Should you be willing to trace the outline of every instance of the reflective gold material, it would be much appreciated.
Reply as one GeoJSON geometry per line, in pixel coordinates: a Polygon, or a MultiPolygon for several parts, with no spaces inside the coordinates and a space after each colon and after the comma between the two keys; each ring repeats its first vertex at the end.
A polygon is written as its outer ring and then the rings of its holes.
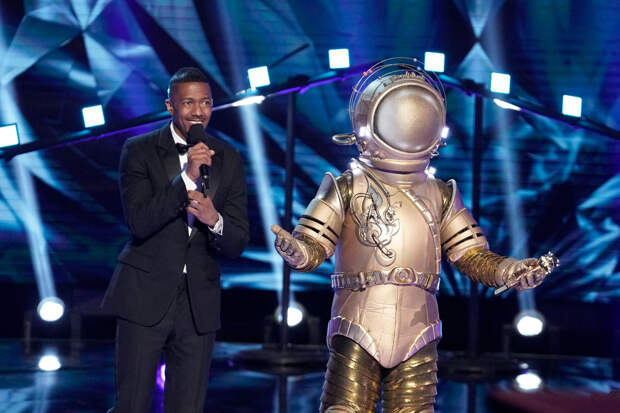
{"type": "Polygon", "coordinates": [[[318,243],[315,239],[306,235],[302,233],[296,233],[294,237],[304,245],[307,256],[304,264],[298,268],[294,267],[295,270],[301,272],[308,272],[313,270],[319,266],[326,258],[326,254],[324,249],[322,245],[318,243]]]}
{"type": "Polygon", "coordinates": [[[451,181],[451,183],[446,183],[441,180],[437,179],[435,181],[438,187],[441,194],[442,200],[442,216],[444,219],[447,218],[447,213],[452,203],[454,198],[453,186],[450,184],[455,181],[451,181]]]}
{"type": "Polygon", "coordinates": [[[454,262],[460,259],[460,257],[472,248],[479,247],[488,248],[488,242],[477,222],[473,218],[467,209],[463,208],[442,224],[441,231],[442,246],[444,251],[447,255],[450,262],[454,262]]]}
{"type": "Polygon", "coordinates": [[[335,409],[336,405],[347,408],[356,413],[374,413],[379,397],[381,377],[381,366],[366,351],[353,341],[342,336],[337,336],[332,339],[330,347],[330,358],[328,362],[321,398],[320,412],[333,411],[348,411],[343,409],[339,410],[335,409]]]}
{"type": "Polygon", "coordinates": [[[372,168],[395,172],[424,171],[431,157],[435,156],[439,147],[443,145],[441,136],[445,123],[446,111],[443,87],[434,73],[429,73],[422,70],[419,60],[408,58],[391,58],[378,63],[368,70],[364,74],[354,87],[349,106],[349,113],[352,123],[355,139],[347,139],[346,143],[355,142],[360,153],[360,160],[372,168]]]}
{"type": "Polygon", "coordinates": [[[326,173],[314,199],[309,204],[294,230],[293,235],[295,238],[299,238],[301,234],[313,239],[324,248],[326,258],[332,256],[341,231],[345,208],[336,180],[331,173],[326,173]]]}
{"type": "MultiPolygon", "coordinates": [[[[436,247],[436,237],[441,218],[442,197],[433,179],[416,180],[403,192],[402,188],[394,186],[383,180],[384,175],[353,162],[352,167],[352,198],[343,223],[340,238],[335,254],[336,263],[335,274],[372,274],[377,271],[388,274],[396,268],[409,268],[420,274],[438,274],[438,260],[442,251],[436,247]],[[392,260],[388,258],[381,249],[387,252],[393,251],[392,260]],[[398,232],[393,230],[394,222],[398,222],[398,232]],[[413,203],[407,193],[415,195],[413,203]],[[376,239],[379,245],[371,245],[376,239]],[[386,217],[388,210],[392,216],[386,217]],[[437,231],[431,230],[434,225],[437,231]]],[[[421,332],[440,322],[436,299],[429,291],[414,285],[381,284],[372,286],[361,291],[337,288],[334,292],[332,315],[328,329],[328,338],[338,334],[344,335],[357,342],[384,367],[390,368],[407,359],[412,348],[419,349],[426,338],[418,340],[421,332]]]]}
{"type": "Polygon", "coordinates": [[[439,274],[441,267],[441,247],[439,237],[439,231],[438,224],[427,205],[422,198],[418,196],[412,191],[401,188],[401,190],[405,195],[413,204],[424,218],[432,235],[435,253],[435,273],[439,274]]]}
{"type": "Polygon", "coordinates": [[[516,260],[504,257],[480,247],[476,247],[467,251],[459,260],[454,263],[458,270],[473,280],[481,283],[487,286],[496,287],[504,284],[505,270],[509,268],[516,260]]]}
{"type": "Polygon", "coordinates": [[[433,406],[436,394],[437,374],[437,341],[431,342],[406,361],[389,370],[384,369],[356,343],[342,336],[334,336],[330,345],[330,356],[321,399],[321,412],[339,412],[374,413],[381,389],[383,390],[382,413],[414,412],[433,412],[433,406]]]}
{"type": "Polygon", "coordinates": [[[343,174],[336,178],[337,185],[342,199],[345,210],[348,208],[352,196],[353,180],[353,176],[350,170],[346,170],[343,174]]]}
{"type": "Polygon", "coordinates": [[[331,285],[333,289],[345,288],[355,291],[359,291],[376,285],[389,284],[404,286],[416,286],[424,289],[434,294],[438,289],[440,282],[440,278],[437,274],[431,273],[421,273],[412,268],[395,267],[390,270],[378,270],[365,272],[351,273],[335,273],[331,275],[331,285]]]}
{"type": "Polygon", "coordinates": [[[392,369],[383,380],[383,391],[382,412],[387,413],[432,413],[434,410],[433,406],[435,401],[437,380],[437,340],[424,347],[410,358],[392,369]]]}
{"type": "Polygon", "coordinates": [[[441,322],[437,322],[428,326],[419,333],[415,339],[408,352],[406,359],[408,359],[430,343],[439,341],[442,336],[442,326],[441,322]]]}

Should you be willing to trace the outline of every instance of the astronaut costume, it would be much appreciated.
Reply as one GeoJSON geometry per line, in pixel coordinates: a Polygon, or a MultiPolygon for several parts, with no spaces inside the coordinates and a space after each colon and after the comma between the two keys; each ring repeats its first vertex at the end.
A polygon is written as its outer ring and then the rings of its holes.
{"type": "Polygon", "coordinates": [[[426,174],[429,162],[443,144],[442,134],[446,117],[445,94],[437,77],[422,70],[418,60],[406,58],[392,58],[378,63],[365,72],[354,88],[349,107],[354,133],[333,136],[336,143],[357,145],[360,155],[341,176],[326,174],[316,194],[291,234],[274,225],[276,250],[295,271],[311,271],[334,254],[336,272],[330,276],[334,294],[327,336],[330,354],[321,401],[321,412],[373,413],[381,395],[383,412],[432,412],[436,393],[437,343],[442,333],[435,292],[439,289],[441,253],[469,278],[495,288],[519,280],[518,289],[531,288],[539,284],[546,274],[536,259],[517,260],[500,256],[490,251],[482,230],[464,206],[455,181],[443,182],[426,174]]]}

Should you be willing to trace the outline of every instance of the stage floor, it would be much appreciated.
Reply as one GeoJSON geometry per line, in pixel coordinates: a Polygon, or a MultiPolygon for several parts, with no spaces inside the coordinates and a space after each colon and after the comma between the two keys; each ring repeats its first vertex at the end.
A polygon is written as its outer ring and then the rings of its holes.
{"type": "MultiPolygon", "coordinates": [[[[518,359],[542,377],[543,385],[541,390],[530,392],[519,391],[515,386],[514,373],[498,373],[485,376],[484,371],[469,377],[453,363],[455,355],[440,353],[440,379],[436,409],[439,413],[542,412],[620,412],[620,382],[611,360],[598,358],[552,358],[519,355],[518,359]]],[[[35,413],[104,412],[113,405],[114,343],[109,341],[85,341],[77,343],[46,341],[33,341],[28,347],[21,340],[1,340],[0,345],[0,413],[35,413]],[[62,367],[55,371],[42,371],[38,365],[43,355],[56,355],[62,367]]],[[[232,360],[240,351],[260,348],[255,344],[218,343],[215,348],[205,412],[249,412],[308,413],[317,411],[323,376],[322,368],[311,371],[297,371],[287,375],[245,369],[232,360]]],[[[161,412],[162,390],[157,386],[154,392],[152,412],[161,412]]]]}

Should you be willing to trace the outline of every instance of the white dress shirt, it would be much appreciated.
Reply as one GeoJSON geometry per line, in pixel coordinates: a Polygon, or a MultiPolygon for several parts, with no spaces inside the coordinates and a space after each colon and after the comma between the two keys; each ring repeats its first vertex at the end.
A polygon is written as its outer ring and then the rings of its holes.
{"type": "MultiPolygon", "coordinates": [[[[197,190],[201,180],[201,177],[195,182],[190,179],[186,172],[188,160],[187,152],[183,154],[178,153],[181,169],[182,171],[181,176],[185,185],[187,190],[197,190]]],[[[221,236],[223,232],[223,217],[218,213],[218,220],[213,227],[208,226],[209,230],[214,233],[221,236]]],[[[172,122],[170,122],[170,127],[174,143],[186,144],[185,140],[179,136],[174,127],[172,122]]],[[[190,212],[187,212],[188,234],[191,234],[196,216],[190,212]]],[[[185,264],[183,271],[184,273],[188,272],[185,264]]]]}

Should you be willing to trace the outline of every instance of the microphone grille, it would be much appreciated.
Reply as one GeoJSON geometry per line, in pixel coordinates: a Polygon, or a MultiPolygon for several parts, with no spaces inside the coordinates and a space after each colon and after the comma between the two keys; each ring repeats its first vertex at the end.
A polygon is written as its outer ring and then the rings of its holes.
{"type": "Polygon", "coordinates": [[[193,145],[194,145],[200,142],[204,142],[206,139],[206,134],[204,129],[202,125],[200,124],[193,124],[190,128],[188,132],[188,144],[193,145]]]}

